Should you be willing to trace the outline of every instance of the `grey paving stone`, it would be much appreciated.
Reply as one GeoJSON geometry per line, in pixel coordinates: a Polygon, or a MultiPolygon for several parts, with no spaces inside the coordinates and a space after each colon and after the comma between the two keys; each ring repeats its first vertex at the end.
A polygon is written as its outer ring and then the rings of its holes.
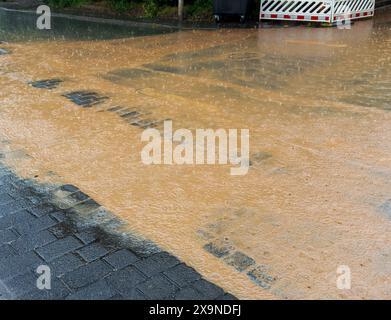
{"type": "Polygon", "coordinates": [[[44,230],[37,233],[30,233],[26,235],[19,237],[16,241],[12,242],[12,247],[19,253],[17,254],[22,254],[26,252],[31,251],[38,248],[46,245],[50,243],[55,241],[56,239],[49,231],[45,230],[44,230]]]}
{"type": "Polygon", "coordinates": [[[224,258],[224,260],[227,264],[232,266],[240,272],[244,271],[245,270],[251,266],[255,264],[255,261],[251,258],[241,252],[237,251],[230,255],[224,258]]]}
{"type": "Polygon", "coordinates": [[[109,298],[108,300],[119,301],[121,301],[125,299],[119,294],[115,294],[115,295],[109,298]]]}
{"type": "Polygon", "coordinates": [[[64,81],[63,80],[55,78],[56,79],[47,79],[30,82],[30,85],[33,87],[41,89],[52,89],[57,88],[60,83],[64,81]]]}
{"type": "Polygon", "coordinates": [[[153,255],[152,254],[152,259],[157,262],[157,263],[165,266],[168,268],[178,265],[180,262],[177,258],[170,254],[166,252],[160,252],[153,255]]]}
{"type": "Polygon", "coordinates": [[[17,237],[18,237],[16,233],[10,229],[5,229],[7,230],[1,230],[0,233],[0,245],[5,244],[17,239],[17,237]]]}
{"type": "Polygon", "coordinates": [[[120,116],[123,118],[132,118],[137,117],[141,115],[141,113],[137,111],[128,111],[126,112],[121,114],[120,116]]]}
{"type": "Polygon", "coordinates": [[[12,215],[8,215],[0,218],[0,230],[4,230],[11,227],[17,227],[20,225],[32,223],[36,218],[30,214],[30,213],[25,210],[24,210],[12,215]]]}
{"type": "Polygon", "coordinates": [[[203,295],[194,288],[190,286],[191,287],[186,287],[181,289],[177,292],[175,296],[175,300],[203,300],[205,299],[203,295]]]}
{"type": "Polygon", "coordinates": [[[51,289],[49,290],[45,289],[41,290],[36,287],[35,287],[30,291],[25,293],[20,296],[19,297],[20,300],[58,300],[63,299],[68,296],[71,292],[60,280],[57,279],[53,280],[52,278],[51,289]]]}
{"type": "Polygon", "coordinates": [[[95,282],[109,274],[113,269],[105,262],[101,260],[96,261],[92,262],[64,275],[61,279],[70,287],[76,289],[86,286],[95,282]]]}
{"type": "Polygon", "coordinates": [[[136,267],[146,275],[150,277],[167,270],[173,266],[177,265],[180,262],[176,258],[166,253],[157,253],[147,258],[134,263],[135,268],[136,267]]]}
{"type": "Polygon", "coordinates": [[[151,258],[153,257],[148,257],[148,258],[140,260],[134,263],[134,266],[144,274],[149,277],[151,277],[160,273],[166,270],[167,270],[167,266],[157,264],[156,261],[151,258]]]}
{"type": "Polygon", "coordinates": [[[0,204],[2,205],[13,201],[14,199],[9,195],[5,193],[0,193],[0,204]]]}
{"type": "Polygon", "coordinates": [[[75,293],[67,297],[67,300],[106,300],[116,295],[116,292],[107,284],[105,280],[101,280],[99,281],[94,283],[84,288],[79,290],[75,293]]]}
{"type": "Polygon", "coordinates": [[[111,112],[116,112],[120,111],[125,107],[121,106],[113,106],[115,107],[111,107],[106,110],[106,111],[111,112]]]}
{"type": "MultiPolygon", "coordinates": [[[[30,180],[17,177],[14,173],[11,173],[12,177],[12,184],[18,188],[18,193],[22,192],[24,188],[29,187],[27,186],[31,185],[31,181],[30,180]]],[[[17,154],[19,153],[21,155],[26,156],[26,154],[24,150],[18,150],[14,152],[17,154]]]]}
{"type": "Polygon", "coordinates": [[[50,267],[52,268],[54,275],[58,277],[63,275],[74,270],[75,270],[85,264],[85,263],[79,256],[72,253],[71,253],[64,255],[59,258],[54,260],[50,263],[50,267]]]}
{"type": "Polygon", "coordinates": [[[57,209],[56,207],[52,205],[47,203],[44,203],[37,206],[32,207],[28,209],[29,212],[38,217],[41,217],[50,213],[57,211],[57,209]]]}
{"type": "Polygon", "coordinates": [[[139,259],[135,254],[130,251],[126,249],[122,249],[122,250],[117,251],[105,257],[104,260],[105,260],[116,269],[118,270],[133,264],[139,260],[139,259]]]}
{"type": "Polygon", "coordinates": [[[97,237],[94,231],[92,230],[83,230],[82,232],[76,233],[76,237],[77,237],[85,244],[89,244],[97,240],[97,237]]]}
{"type": "Polygon", "coordinates": [[[14,298],[17,298],[23,294],[32,290],[37,287],[36,286],[36,282],[39,276],[39,275],[29,271],[29,272],[25,273],[4,281],[4,284],[13,295],[14,298]]]}
{"type": "Polygon", "coordinates": [[[13,201],[12,202],[0,205],[0,216],[6,216],[22,210],[25,209],[27,209],[35,205],[30,201],[26,199],[21,199],[23,200],[13,201]]]}
{"type": "Polygon", "coordinates": [[[69,197],[80,202],[85,201],[89,199],[90,199],[88,195],[87,195],[81,191],[77,191],[77,192],[70,194],[69,197]]]}
{"type": "Polygon", "coordinates": [[[171,280],[177,284],[181,287],[187,286],[189,284],[195,281],[200,279],[200,275],[193,269],[183,264],[180,264],[164,272],[165,275],[171,280]]]}
{"type": "Polygon", "coordinates": [[[79,240],[72,236],[70,236],[63,239],[58,240],[47,245],[36,250],[39,255],[46,261],[49,262],[65,254],[75,250],[81,247],[82,245],[79,240]]]}
{"type": "Polygon", "coordinates": [[[15,256],[16,254],[15,250],[9,244],[5,244],[5,245],[0,246],[0,255],[1,259],[4,259],[15,256]]]}
{"type": "Polygon", "coordinates": [[[224,244],[220,244],[212,242],[207,244],[202,247],[207,251],[212,254],[218,258],[221,258],[228,255],[230,253],[231,247],[228,245],[224,244]]]}
{"type": "Polygon", "coordinates": [[[153,277],[137,286],[137,290],[138,289],[145,295],[151,299],[164,300],[170,299],[174,299],[177,291],[178,291],[178,287],[167,279],[165,276],[160,274],[153,277]]]}
{"type": "Polygon", "coordinates": [[[49,215],[60,223],[66,221],[67,217],[65,213],[66,212],[61,211],[57,211],[52,213],[49,215]]]}
{"type": "Polygon", "coordinates": [[[76,231],[77,232],[69,223],[65,222],[61,222],[50,228],[49,230],[56,238],[61,239],[65,238],[65,237],[73,235],[76,231]]]}
{"type": "Polygon", "coordinates": [[[1,193],[6,193],[12,196],[19,193],[20,189],[19,187],[12,183],[4,183],[0,181],[1,193]]]}
{"type": "MultiPolygon", "coordinates": [[[[2,184],[2,180],[1,178],[4,176],[11,174],[11,171],[8,170],[2,167],[0,167],[0,184],[1,182],[2,184]]],[[[2,155],[4,154],[2,153],[1,153],[2,155]]],[[[1,187],[1,184],[0,185],[1,187]]]]}
{"type": "Polygon", "coordinates": [[[35,206],[41,203],[49,201],[48,200],[48,195],[46,195],[46,196],[34,191],[31,187],[20,188],[16,193],[9,194],[16,201],[20,201],[24,199],[28,200],[35,206]]]}
{"type": "Polygon", "coordinates": [[[0,181],[3,185],[10,184],[11,184],[16,181],[19,180],[14,174],[10,173],[0,176],[0,181]]]}
{"type": "Polygon", "coordinates": [[[69,212],[78,214],[77,213],[81,212],[89,214],[89,213],[97,210],[98,209],[102,208],[98,203],[90,199],[83,202],[80,202],[75,205],[72,206],[72,207],[65,209],[69,212]]]}
{"type": "Polygon", "coordinates": [[[239,300],[236,297],[230,294],[227,293],[222,296],[216,299],[222,301],[227,300],[231,301],[232,300],[239,300]]]}
{"type": "Polygon", "coordinates": [[[33,252],[29,252],[22,255],[18,255],[6,258],[0,259],[0,279],[5,280],[19,275],[25,273],[29,270],[35,271],[38,266],[43,264],[43,261],[33,252]]]}
{"type": "Polygon", "coordinates": [[[220,296],[224,294],[224,291],[219,287],[203,279],[201,279],[192,284],[193,287],[202,294],[203,298],[209,300],[213,300],[220,296]]]}
{"type": "Polygon", "coordinates": [[[65,184],[67,185],[63,185],[59,188],[64,191],[71,192],[71,193],[79,191],[79,190],[76,186],[69,184],[65,184]]]}
{"type": "Polygon", "coordinates": [[[127,267],[127,268],[117,271],[112,274],[106,278],[107,283],[114,289],[120,293],[124,297],[129,299],[133,295],[137,285],[142,282],[146,280],[146,277],[143,275],[136,269],[132,267],[127,267]]]}
{"type": "Polygon", "coordinates": [[[90,210],[94,210],[99,208],[102,206],[94,200],[92,199],[87,199],[87,200],[75,206],[76,208],[79,207],[82,209],[85,208],[90,210]]]}
{"type": "Polygon", "coordinates": [[[142,293],[142,292],[137,289],[133,289],[127,292],[126,292],[125,296],[121,296],[123,300],[149,300],[149,298],[142,293]]]}
{"type": "Polygon", "coordinates": [[[26,234],[38,233],[39,232],[57,224],[57,221],[56,221],[49,216],[45,216],[31,220],[27,220],[18,224],[19,225],[15,225],[15,228],[19,234],[23,235],[26,234]]]}
{"type": "Polygon", "coordinates": [[[109,250],[101,244],[99,243],[92,243],[78,250],[77,252],[85,261],[90,262],[100,258],[104,256],[108,253],[109,253],[109,250]]]}
{"type": "Polygon", "coordinates": [[[6,287],[2,281],[0,281],[0,300],[10,300],[14,297],[12,297],[12,292],[9,291],[6,287]]]}
{"type": "Polygon", "coordinates": [[[67,98],[76,104],[83,107],[91,107],[98,104],[102,103],[104,100],[108,99],[108,97],[102,96],[95,92],[90,91],[86,91],[82,90],[84,91],[75,91],[62,95],[67,98]]]}
{"type": "Polygon", "coordinates": [[[247,273],[248,277],[257,284],[261,287],[265,289],[270,289],[273,283],[275,282],[276,278],[270,275],[267,267],[265,266],[258,266],[248,272],[247,273]]]}

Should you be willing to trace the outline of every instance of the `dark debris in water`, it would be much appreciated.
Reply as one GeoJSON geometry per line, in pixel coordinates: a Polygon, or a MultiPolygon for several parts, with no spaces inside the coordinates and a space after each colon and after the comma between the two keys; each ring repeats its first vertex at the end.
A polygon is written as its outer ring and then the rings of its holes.
{"type": "Polygon", "coordinates": [[[104,96],[92,91],[83,90],[81,91],[75,91],[64,94],[63,96],[67,98],[76,104],[85,108],[94,106],[99,104],[108,99],[108,97],[104,96]]]}
{"type": "Polygon", "coordinates": [[[61,82],[63,82],[63,80],[59,79],[55,78],[57,79],[48,79],[31,82],[30,83],[31,86],[36,88],[43,89],[53,89],[58,87],[61,82]]]}
{"type": "Polygon", "coordinates": [[[228,265],[233,266],[237,271],[241,272],[247,269],[256,263],[252,258],[243,253],[239,251],[237,251],[223,259],[228,265]]]}
{"type": "Polygon", "coordinates": [[[0,55],[4,55],[9,54],[9,51],[5,49],[1,48],[0,49],[0,55]]]}
{"type": "Polygon", "coordinates": [[[246,273],[249,277],[251,279],[260,286],[265,289],[270,289],[272,285],[276,280],[277,279],[269,274],[266,266],[259,265],[254,269],[253,269],[246,273]]]}
{"type": "Polygon", "coordinates": [[[115,113],[118,115],[128,123],[133,126],[143,129],[151,128],[155,128],[163,124],[163,122],[168,119],[162,120],[158,120],[152,119],[148,117],[149,113],[138,110],[120,106],[115,106],[107,109],[107,111],[115,113]]]}
{"type": "Polygon", "coordinates": [[[270,269],[267,265],[259,264],[252,258],[246,254],[236,249],[234,243],[227,237],[213,237],[213,231],[216,227],[216,225],[209,225],[208,228],[212,230],[199,230],[199,235],[207,234],[209,242],[203,246],[203,249],[214,256],[222,260],[226,264],[234,268],[239,272],[245,272],[248,278],[263,289],[272,290],[277,278],[270,274],[270,269]]]}

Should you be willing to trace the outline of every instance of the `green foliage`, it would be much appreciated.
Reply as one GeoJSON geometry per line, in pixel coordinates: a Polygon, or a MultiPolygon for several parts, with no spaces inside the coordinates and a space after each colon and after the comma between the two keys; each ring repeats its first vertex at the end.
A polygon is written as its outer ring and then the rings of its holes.
{"type": "Polygon", "coordinates": [[[133,2],[135,1],[125,0],[108,0],[110,6],[114,11],[122,13],[128,11],[132,9],[135,3],[133,2]]]}
{"type": "MultiPolygon", "coordinates": [[[[142,15],[148,18],[163,17],[175,17],[177,14],[176,8],[179,0],[104,0],[113,11],[123,13],[132,12],[142,16],[142,15]]],[[[213,0],[184,0],[186,17],[192,19],[207,19],[212,16],[213,0]]],[[[82,5],[101,1],[95,0],[46,0],[45,2],[50,6],[57,8],[78,7],[82,5]]],[[[256,0],[257,4],[260,0],[256,0]]],[[[255,12],[257,10],[251,10],[255,12]]]]}
{"type": "Polygon", "coordinates": [[[86,4],[90,2],[89,0],[46,0],[45,3],[56,8],[75,7],[82,6],[80,5],[86,4]]]}
{"type": "Polygon", "coordinates": [[[143,1],[145,2],[143,6],[144,7],[145,15],[146,17],[151,18],[156,17],[159,11],[159,0],[146,0],[148,1],[143,1]]]}
{"type": "Polygon", "coordinates": [[[189,17],[198,18],[211,16],[213,8],[213,1],[211,0],[196,0],[192,3],[189,4],[191,5],[186,6],[186,13],[189,17]]]}

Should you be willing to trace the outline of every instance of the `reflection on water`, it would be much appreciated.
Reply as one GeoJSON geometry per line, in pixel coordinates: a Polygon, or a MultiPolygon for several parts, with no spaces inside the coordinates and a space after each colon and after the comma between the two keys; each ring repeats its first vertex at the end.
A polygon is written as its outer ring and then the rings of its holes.
{"type": "MultiPolygon", "coordinates": [[[[162,246],[195,268],[208,278],[241,298],[391,298],[391,223],[387,209],[391,197],[390,68],[391,46],[390,11],[377,13],[376,19],[356,22],[351,30],[306,27],[248,30],[185,31],[120,39],[96,41],[19,41],[0,45],[10,53],[0,56],[0,136],[3,160],[22,175],[48,181],[58,180],[76,185],[130,224],[129,228],[162,246]],[[249,128],[251,136],[251,167],[247,176],[231,177],[227,166],[146,166],[141,163],[140,126],[134,126],[135,118],[144,123],[172,118],[175,128],[249,128]],[[343,291],[336,289],[336,272],[339,265],[347,265],[352,269],[353,290],[343,291]],[[29,86],[30,81],[56,79],[56,86],[49,89],[29,86]],[[92,104],[88,99],[92,97],[109,97],[92,104]]],[[[77,26],[74,20],[63,20],[69,28],[77,26]]]]}
{"type": "Polygon", "coordinates": [[[125,38],[167,33],[175,31],[174,29],[152,25],[148,26],[135,23],[133,24],[121,25],[113,23],[101,23],[87,20],[94,20],[89,18],[73,19],[53,15],[51,25],[51,30],[40,30],[36,28],[36,21],[39,16],[32,12],[9,11],[0,8],[0,40],[11,41],[34,41],[47,39],[52,40],[92,40],[115,39],[125,38]]]}

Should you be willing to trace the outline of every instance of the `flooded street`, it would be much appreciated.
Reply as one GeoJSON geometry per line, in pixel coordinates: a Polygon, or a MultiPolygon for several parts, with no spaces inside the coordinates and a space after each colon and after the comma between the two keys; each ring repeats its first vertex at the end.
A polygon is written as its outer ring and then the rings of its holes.
{"type": "Polygon", "coordinates": [[[129,224],[125,231],[147,238],[194,268],[207,279],[242,299],[391,299],[391,10],[379,10],[373,19],[354,22],[351,30],[301,26],[236,29],[181,30],[163,26],[124,26],[57,18],[53,22],[53,31],[37,31],[31,14],[0,10],[0,62],[0,159],[21,176],[42,182],[74,184],[129,224]],[[250,166],[247,176],[230,176],[230,165],[144,165],[139,156],[145,144],[141,140],[142,128],[134,126],[134,119],[126,115],[137,111],[137,119],[145,123],[172,119],[174,128],[250,129],[250,166]],[[339,290],[336,285],[337,267],[347,265],[352,271],[352,290],[339,290]],[[98,102],[87,109],[75,104],[68,97],[84,90],[98,102]],[[33,85],[37,81],[56,80],[50,89],[33,85]]]}

